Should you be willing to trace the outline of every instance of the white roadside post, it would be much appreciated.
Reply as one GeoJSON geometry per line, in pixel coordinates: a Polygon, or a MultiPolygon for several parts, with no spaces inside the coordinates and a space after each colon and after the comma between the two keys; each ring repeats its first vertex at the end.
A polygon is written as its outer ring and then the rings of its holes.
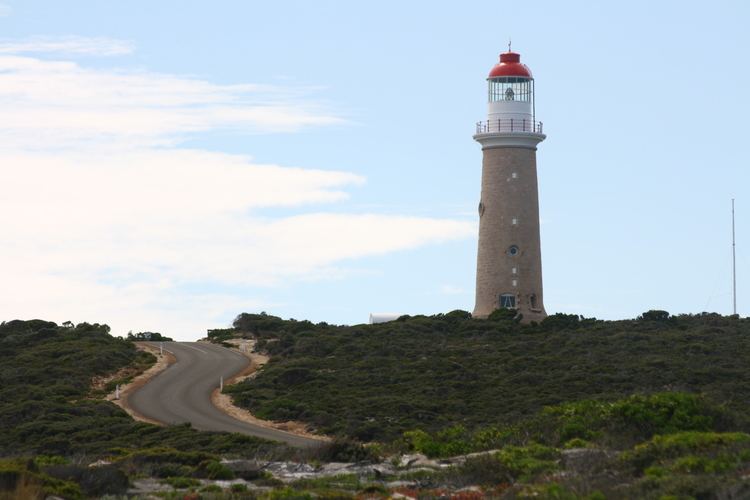
{"type": "Polygon", "coordinates": [[[119,383],[117,386],[116,384],[115,395],[115,399],[118,400],[120,399],[120,388],[119,383]]]}
{"type": "Polygon", "coordinates": [[[223,376],[220,376],[220,391],[223,391],[223,376]]]}
{"type": "Polygon", "coordinates": [[[163,342],[160,342],[160,356],[163,356],[163,342]]]}

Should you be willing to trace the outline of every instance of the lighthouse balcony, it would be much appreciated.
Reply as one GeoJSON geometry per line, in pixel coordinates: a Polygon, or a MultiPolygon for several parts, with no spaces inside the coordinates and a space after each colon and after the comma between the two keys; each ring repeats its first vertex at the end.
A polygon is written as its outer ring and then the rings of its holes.
{"type": "Polygon", "coordinates": [[[503,119],[498,119],[476,122],[476,134],[507,133],[526,133],[543,134],[543,126],[542,122],[537,122],[532,120],[513,118],[507,118],[503,119]]]}

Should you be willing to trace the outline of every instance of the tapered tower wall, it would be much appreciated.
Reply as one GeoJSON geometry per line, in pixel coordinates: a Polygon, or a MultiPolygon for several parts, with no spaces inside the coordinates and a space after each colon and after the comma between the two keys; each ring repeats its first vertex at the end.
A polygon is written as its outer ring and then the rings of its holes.
{"type": "Polygon", "coordinates": [[[489,146],[483,147],[483,156],[477,272],[475,317],[486,317],[501,306],[501,295],[514,295],[515,309],[523,315],[523,321],[538,321],[546,316],[543,304],[542,271],[541,260],[537,176],[536,167],[536,148],[532,146],[489,146]]]}

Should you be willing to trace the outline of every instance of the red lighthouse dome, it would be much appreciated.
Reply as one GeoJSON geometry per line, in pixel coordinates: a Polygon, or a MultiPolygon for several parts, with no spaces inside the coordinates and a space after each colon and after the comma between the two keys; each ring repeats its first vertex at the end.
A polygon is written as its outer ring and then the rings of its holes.
{"type": "Polygon", "coordinates": [[[501,77],[514,77],[533,78],[531,71],[526,65],[520,62],[520,55],[521,54],[510,51],[500,54],[500,61],[492,69],[489,74],[488,78],[501,77]]]}

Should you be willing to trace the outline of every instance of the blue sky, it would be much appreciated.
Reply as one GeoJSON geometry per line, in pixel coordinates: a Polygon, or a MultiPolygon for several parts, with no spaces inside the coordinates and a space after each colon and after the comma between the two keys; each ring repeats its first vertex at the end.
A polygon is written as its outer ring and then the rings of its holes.
{"type": "Polygon", "coordinates": [[[750,182],[746,141],[750,75],[746,66],[750,9],[745,2],[530,2],[418,2],[70,1],[0,0],[0,173],[8,189],[0,198],[7,241],[0,245],[0,269],[13,286],[0,293],[0,318],[29,317],[110,323],[116,333],[155,329],[182,339],[197,338],[208,328],[227,325],[238,312],[263,310],[286,317],[336,323],[365,322],[369,312],[432,313],[473,308],[481,151],[471,138],[474,122],[485,118],[485,77],[509,39],[536,77],[537,113],[548,136],[538,152],[545,300],[546,309],[609,319],[631,317],[654,307],[674,312],[731,311],[730,198],[737,198],[738,312],[747,315],[750,182]]]}

